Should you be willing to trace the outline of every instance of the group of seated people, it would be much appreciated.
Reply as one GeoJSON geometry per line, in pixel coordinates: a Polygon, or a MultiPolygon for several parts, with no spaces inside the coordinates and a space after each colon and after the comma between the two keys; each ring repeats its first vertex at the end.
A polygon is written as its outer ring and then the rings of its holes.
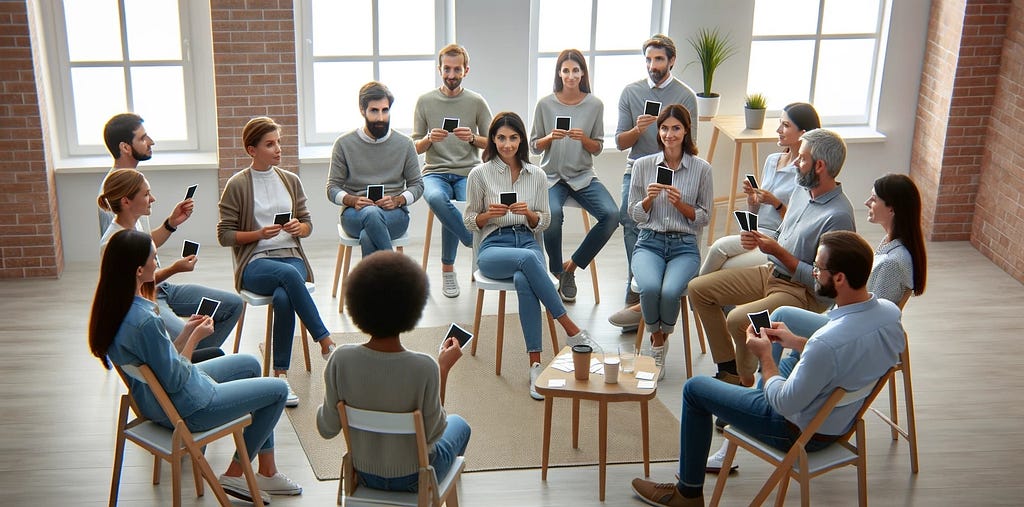
{"type": "MultiPolygon", "coordinates": [[[[442,294],[460,296],[454,265],[458,244],[472,246],[481,275],[514,281],[530,368],[530,396],[542,400],[533,385],[541,371],[542,303],[563,328],[569,345],[595,343],[568,314],[564,303],[576,300],[575,269],[588,266],[621,222],[630,270],[639,292],[626,291],[627,306],[609,320],[627,329],[643,320],[651,335],[651,353],[664,376],[668,341],[678,319],[680,297],[687,292],[706,330],[718,374],[689,380],[683,390],[679,483],[667,485],[636,479],[633,490],[652,505],[702,505],[703,473],[714,469],[715,455],[708,459],[713,414],[720,423],[771,429],[779,447],[788,448],[807,415],[837,386],[855,390],[876,379],[895,362],[904,340],[896,304],[924,291],[925,263],[918,191],[908,176],[890,174],[877,179],[868,202],[869,218],[887,233],[874,253],[854,231],[853,207],[837,180],[847,146],[836,133],[823,129],[811,104],[797,103],[785,107],[778,129],[781,152],[768,157],[759,186],[743,182],[749,211],[758,215],[758,228],[716,240],[702,263],[698,241],[714,207],[711,165],[697,156],[694,92],[670,75],[676,48],[669,37],[657,34],[643,44],[649,77],[627,86],[620,99],[616,146],[629,151],[620,208],[594,173],[592,157],[603,150],[603,105],[590,91],[586,60],[578,50],[564,50],[557,60],[553,94],[538,101],[531,131],[514,111],[491,115],[483,97],[461,87],[470,65],[466,49],[450,44],[437,55],[442,87],[418,98],[412,138],[390,129],[391,92],[381,82],[366,83],[358,94],[365,125],[339,137],[333,146],[326,197],[341,208],[340,225],[346,234],[359,239],[363,257],[346,282],[347,310],[369,341],[336,347],[305,285],[314,272],[300,242],[313,231],[300,178],[280,168],[282,128],[268,117],[252,118],[242,130],[242,145],[253,162],[226,181],[219,203],[218,242],[233,251],[235,289],[274,297],[273,366],[275,377],[288,373],[296,313],[327,359],[325,398],[316,422],[325,439],[339,433],[338,400],[369,410],[423,411],[432,462],[439,476],[468,445],[470,426],[442,408],[445,379],[462,352],[449,338],[436,359],[403,348],[399,334],[414,329],[429,295],[426,273],[406,257],[388,251],[409,225],[409,205],[423,196],[442,225],[442,294]],[[567,261],[562,259],[562,208],[571,197],[599,221],[567,261]],[[746,314],[771,310],[773,326],[755,335],[746,314]],[[646,107],[649,100],[662,104],[656,115],[646,107]],[[541,156],[540,167],[529,162],[530,151],[541,156]],[[379,286],[401,286],[403,291],[378,291],[379,286]],[[759,367],[763,382],[751,393],[759,367]],[[465,201],[463,214],[451,202],[465,201]],[[794,350],[782,360],[782,347],[794,350]]],[[[244,431],[249,457],[260,456],[257,483],[265,494],[300,494],[302,488],[277,470],[273,453],[273,429],[284,408],[300,402],[283,378],[260,378],[259,362],[249,355],[225,355],[219,348],[241,315],[242,301],[236,293],[195,285],[168,284],[167,277],[195,269],[195,253],[162,268],[155,252],[194,211],[191,195],[177,204],[161,226],[149,227],[153,193],[137,165],[151,157],[153,144],[138,115],[125,112],[108,121],[103,136],[115,162],[99,193],[102,262],[89,331],[91,351],[106,365],[149,364],[192,430],[208,429],[247,412],[254,422],[244,431]],[[202,296],[221,302],[213,317],[195,315],[202,296]]],[[[377,489],[416,490],[416,457],[402,439],[359,435],[352,449],[360,483],[377,489]]],[[[249,500],[237,455],[220,480],[227,493],[249,500]]],[[[168,424],[144,385],[129,380],[145,417],[168,424]]],[[[824,427],[830,436],[841,434],[851,424],[848,411],[837,411],[824,427]]]]}

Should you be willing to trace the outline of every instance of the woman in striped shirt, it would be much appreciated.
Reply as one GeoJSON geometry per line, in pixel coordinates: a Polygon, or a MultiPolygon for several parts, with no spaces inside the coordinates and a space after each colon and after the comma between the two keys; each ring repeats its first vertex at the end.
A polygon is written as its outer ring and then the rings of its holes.
{"type": "Polygon", "coordinates": [[[663,151],[640,158],[633,165],[628,210],[640,229],[631,264],[634,278],[639,288],[641,310],[647,328],[651,331],[652,349],[655,361],[664,376],[664,358],[667,351],[667,336],[673,332],[680,308],[679,299],[700,267],[699,237],[708,221],[713,198],[711,165],[696,156],[697,150],[691,134],[691,117],[682,105],[674,104],[663,109],[657,120],[658,142],[663,151]],[[659,171],[666,175],[659,179],[659,171]]]}

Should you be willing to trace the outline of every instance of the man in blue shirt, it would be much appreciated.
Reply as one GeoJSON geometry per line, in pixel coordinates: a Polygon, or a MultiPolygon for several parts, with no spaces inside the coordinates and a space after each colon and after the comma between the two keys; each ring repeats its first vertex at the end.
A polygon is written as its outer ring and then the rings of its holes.
{"type": "MultiPolygon", "coordinates": [[[[704,506],[703,486],[712,433],[712,415],[743,431],[758,435],[760,440],[781,450],[788,450],[835,389],[858,390],[874,383],[897,362],[899,353],[905,348],[905,336],[898,307],[889,301],[878,299],[866,289],[874,252],[864,239],[851,231],[834,231],[823,234],[812,269],[816,294],[835,299],[837,307],[828,313],[829,322],[808,338],[796,336],[781,323],[774,323],[757,335],[749,324],[746,330],[746,346],[761,363],[764,382],[762,390],[733,385],[707,376],[694,377],[684,385],[683,394],[678,482],[660,484],[637,478],[632,483],[633,490],[648,504],[663,506],[704,506]],[[800,358],[789,357],[776,364],[771,355],[772,341],[801,352],[800,358]]],[[[806,447],[809,452],[824,448],[850,429],[861,406],[861,402],[835,408],[806,447]]]]}

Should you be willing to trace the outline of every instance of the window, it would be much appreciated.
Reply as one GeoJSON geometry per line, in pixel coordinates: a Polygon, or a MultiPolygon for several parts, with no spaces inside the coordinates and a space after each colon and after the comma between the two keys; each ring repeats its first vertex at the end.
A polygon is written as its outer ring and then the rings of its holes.
{"type": "Polygon", "coordinates": [[[212,69],[212,49],[208,41],[192,48],[192,40],[209,40],[209,11],[190,7],[192,2],[173,0],[75,0],[62,2],[43,2],[43,16],[50,26],[45,32],[50,53],[50,83],[53,89],[56,132],[63,157],[107,154],[102,137],[103,126],[112,115],[132,110],[145,118],[147,128],[164,150],[215,150],[215,119],[198,120],[196,112],[214,110],[212,72],[194,72],[204,62],[212,69]],[[205,31],[201,37],[192,31],[205,31]],[[211,76],[196,79],[197,74],[211,76]]]}
{"type": "Polygon", "coordinates": [[[786,104],[797,101],[814,103],[825,124],[838,125],[868,124],[872,119],[877,102],[884,42],[883,35],[887,30],[890,2],[886,0],[755,0],[754,17],[747,93],[763,93],[768,99],[768,110],[780,111],[786,104]]]}
{"type": "Polygon", "coordinates": [[[651,34],[665,31],[666,27],[662,24],[663,0],[635,0],[627,2],[619,0],[533,0],[531,8],[532,54],[536,62],[535,72],[531,78],[534,84],[529,99],[532,124],[533,105],[541,98],[552,93],[557,56],[564,49],[578,48],[587,59],[592,92],[604,103],[604,129],[607,136],[614,135],[617,119],[617,103],[622,90],[627,84],[645,76],[644,60],[640,50],[642,44],[651,34]]]}
{"type": "Polygon", "coordinates": [[[364,84],[372,80],[383,82],[396,97],[390,115],[392,128],[411,133],[414,107],[417,98],[429,89],[440,85],[436,61],[436,52],[447,43],[450,22],[445,14],[451,10],[451,0],[302,0],[300,19],[304,43],[299,45],[301,102],[300,106],[304,144],[330,144],[341,133],[363,125],[364,121],[358,109],[358,90],[364,84]]]}

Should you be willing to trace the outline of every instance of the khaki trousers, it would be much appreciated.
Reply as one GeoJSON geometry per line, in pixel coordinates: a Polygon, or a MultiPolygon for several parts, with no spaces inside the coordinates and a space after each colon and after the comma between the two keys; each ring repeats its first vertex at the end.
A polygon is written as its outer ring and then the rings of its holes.
{"type": "Polygon", "coordinates": [[[748,352],[746,345],[746,329],[750,325],[747,314],[766,310],[770,312],[781,306],[792,306],[822,313],[826,308],[819,303],[810,289],[799,283],[782,280],[771,275],[774,269],[772,262],[759,266],[721,270],[695,278],[689,283],[688,290],[689,298],[704,327],[714,362],[721,363],[735,359],[740,376],[753,376],[757,369],[758,359],[748,352]],[[735,308],[725,317],[721,307],[735,304],[735,308]]]}

